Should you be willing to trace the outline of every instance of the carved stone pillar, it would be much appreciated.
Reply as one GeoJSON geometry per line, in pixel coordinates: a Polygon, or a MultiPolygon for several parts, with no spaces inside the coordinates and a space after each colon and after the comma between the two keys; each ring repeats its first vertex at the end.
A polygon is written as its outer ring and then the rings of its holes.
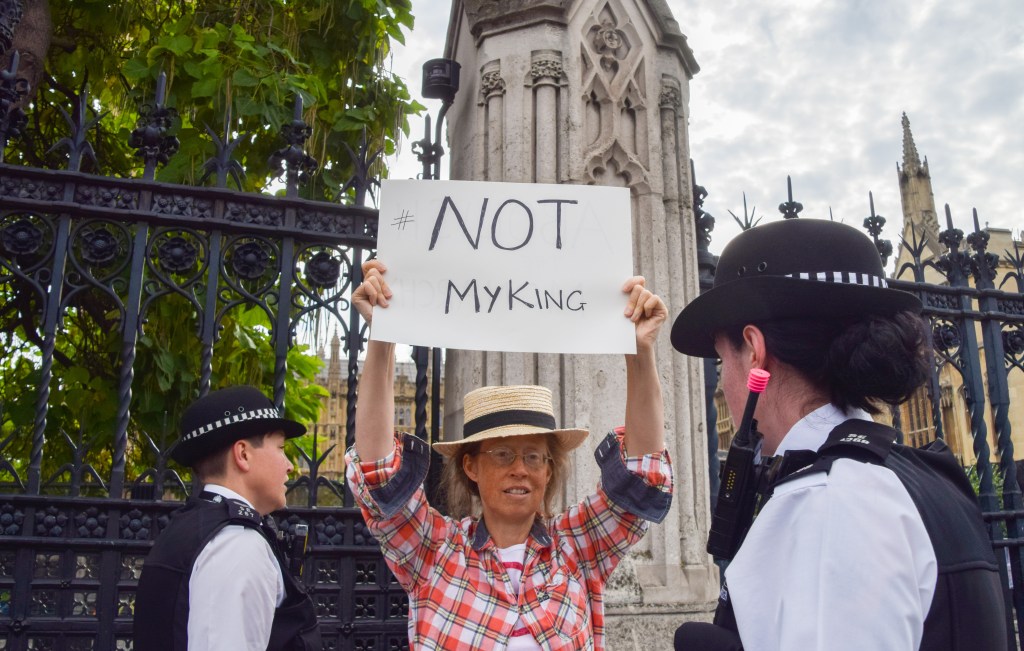
{"type": "Polygon", "coordinates": [[[485,179],[490,180],[500,180],[503,176],[504,119],[504,109],[505,81],[501,76],[500,61],[492,61],[485,65],[482,71],[480,85],[481,103],[483,107],[486,138],[486,160],[485,179]]]}
{"type": "MultiPolygon", "coordinates": [[[[698,293],[694,216],[691,207],[687,126],[688,83],[699,67],[663,0],[455,0],[445,56],[481,73],[458,97],[448,115],[451,179],[615,185],[630,188],[635,271],[647,277],[651,287],[665,299],[673,316],[698,293]]],[[[702,363],[673,352],[666,332],[659,343],[659,368],[664,387],[668,446],[676,473],[675,503],[666,521],[652,529],[616,572],[607,588],[609,649],[666,648],[675,627],[686,619],[709,619],[718,593],[717,570],[704,550],[709,523],[702,363]]],[[[590,428],[594,442],[624,420],[625,376],[623,359],[617,356],[503,354],[450,350],[447,356],[445,433],[456,437],[462,426],[460,395],[483,384],[540,383],[553,389],[558,419],[564,426],[590,428]]],[[[564,501],[572,504],[593,491],[599,476],[589,445],[575,455],[564,501]]]]}
{"type": "Polygon", "coordinates": [[[532,118],[534,137],[533,158],[535,162],[534,173],[534,181],[540,183],[558,183],[559,151],[558,129],[560,110],[560,88],[565,85],[561,53],[553,50],[540,50],[532,53],[528,84],[533,90],[533,113],[532,118]]]}

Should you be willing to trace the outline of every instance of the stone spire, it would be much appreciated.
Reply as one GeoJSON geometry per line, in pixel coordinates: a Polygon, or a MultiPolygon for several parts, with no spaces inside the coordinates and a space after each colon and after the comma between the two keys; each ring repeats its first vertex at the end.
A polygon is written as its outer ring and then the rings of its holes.
{"type": "Polygon", "coordinates": [[[912,135],[908,116],[904,111],[902,115],[903,149],[903,166],[897,165],[903,215],[903,239],[908,242],[919,241],[923,238],[927,240],[927,249],[937,258],[941,253],[941,246],[938,239],[939,229],[930,175],[926,157],[923,165],[912,135]]]}
{"type": "Polygon", "coordinates": [[[916,174],[921,167],[921,161],[915,144],[913,138],[908,117],[905,111],[902,115],[903,141],[903,168],[907,174],[916,174]]]}
{"type": "Polygon", "coordinates": [[[328,386],[332,389],[340,388],[341,378],[341,370],[340,339],[336,327],[330,343],[331,351],[328,368],[328,386]]]}

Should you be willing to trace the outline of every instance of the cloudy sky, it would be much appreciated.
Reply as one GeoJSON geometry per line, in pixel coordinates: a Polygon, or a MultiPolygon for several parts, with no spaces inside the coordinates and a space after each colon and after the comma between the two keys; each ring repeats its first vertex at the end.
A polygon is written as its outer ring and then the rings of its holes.
{"type": "MultiPolygon", "coordinates": [[[[948,202],[957,227],[969,230],[972,208],[977,208],[981,223],[1020,232],[1024,225],[1024,3],[1020,0],[768,0],[762,3],[738,0],[668,0],[702,70],[691,81],[690,134],[698,181],[710,192],[704,207],[718,219],[711,248],[716,252],[739,230],[728,211],[742,215],[744,191],[750,208],[767,220],[779,220],[778,204],[786,199],[786,174],[793,176],[794,198],[805,206],[802,216],[828,217],[830,208],[835,219],[859,226],[869,213],[868,192],[874,193],[876,212],[890,219],[886,234],[896,245],[901,211],[895,164],[902,161],[901,113],[907,112],[919,153],[929,161],[938,212],[948,202]]],[[[395,54],[393,68],[418,94],[422,62],[442,55],[450,4],[447,0],[413,0],[416,28],[395,54]]],[[[395,179],[413,177],[419,168],[408,142],[393,162],[395,179]]],[[[413,138],[422,138],[422,121],[413,121],[413,138]]]]}

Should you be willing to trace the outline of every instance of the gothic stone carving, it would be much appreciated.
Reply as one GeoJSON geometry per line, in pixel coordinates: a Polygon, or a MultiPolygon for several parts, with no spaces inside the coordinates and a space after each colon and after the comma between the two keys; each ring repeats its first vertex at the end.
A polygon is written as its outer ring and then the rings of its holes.
{"type": "Polygon", "coordinates": [[[530,73],[530,77],[535,84],[541,81],[550,80],[557,83],[563,78],[564,74],[563,64],[560,60],[553,58],[536,59],[531,65],[530,73]]]}
{"type": "Polygon", "coordinates": [[[498,70],[493,70],[488,72],[483,73],[481,77],[481,93],[485,99],[497,94],[504,94],[506,83],[498,70]]]}

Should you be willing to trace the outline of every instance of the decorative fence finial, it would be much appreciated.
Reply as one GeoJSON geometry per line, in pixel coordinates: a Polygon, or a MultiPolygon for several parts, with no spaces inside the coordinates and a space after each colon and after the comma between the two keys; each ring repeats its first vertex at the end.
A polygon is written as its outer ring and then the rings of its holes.
{"type": "Polygon", "coordinates": [[[371,167],[383,152],[383,148],[378,148],[370,154],[369,143],[365,127],[364,127],[358,153],[353,151],[347,143],[343,143],[353,165],[353,171],[352,175],[339,192],[343,195],[351,188],[355,191],[354,205],[366,205],[366,194],[371,193],[374,185],[379,186],[379,182],[370,172],[371,167]]]}
{"type": "Polygon", "coordinates": [[[241,163],[233,157],[237,147],[248,134],[238,134],[235,138],[231,137],[234,125],[232,121],[231,95],[226,93],[224,113],[224,139],[220,138],[208,124],[203,124],[215,147],[215,152],[213,156],[205,161],[202,167],[204,174],[199,183],[203,183],[212,175],[216,175],[216,187],[226,187],[229,174],[239,190],[243,189],[242,181],[245,177],[245,170],[241,163]]]}
{"type": "Polygon", "coordinates": [[[1013,270],[1005,275],[1001,283],[1001,287],[1010,281],[1015,279],[1018,293],[1024,293],[1024,250],[1022,250],[1016,238],[1013,238],[1013,253],[1007,250],[1005,259],[1011,266],[1013,270]]]}
{"type": "Polygon", "coordinates": [[[947,229],[941,232],[939,236],[939,241],[953,253],[958,252],[963,239],[963,232],[959,229],[954,228],[949,204],[945,204],[945,213],[947,229]]]}
{"type": "Polygon", "coordinates": [[[872,238],[881,258],[883,266],[887,265],[889,256],[893,253],[892,243],[888,240],[879,240],[879,236],[887,220],[882,215],[876,215],[873,199],[873,194],[869,191],[870,216],[864,219],[864,226],[872,238]]]}
{"type": "Polygon", "coordinates": [[[216,187],[226,187],[227,178],[229,174],[240,191],[243,187],[242,180],[245,176],[245,171],[240,162],[233,157],[234,151],[241,141],[244,134],[231,139],[229,127],[225,128],[225,136],[221,140],[209,125],[204,125],[207,132],[215,146],[215,154],[204,162],[203,166],[204,174],[199,183],[203,183],[212,175],[216,175],[216,187]]]}
{"type": "Polygon", "coordinates": [[[711,214],[704,211],[703,207],[704,199],[708,196],[708,192],[705,187],[697,184],[695,173],[695,167],[692,158],[690,161],[692,189],[692,207],[697,228],[697,244],[698,250],[707,250],[711,239],[711,234],[715,225],[715,219],[711,214]]]}
{"type": "Polygon", "coordinates": [[[86,118],[90,109],[88,94],[88,87],[84,82],[81,91],[78,95],[78,102],[73,115],[69,115],[63,107],[57,107],[69,128],[71,135],[62,139],[52,146],[48,153],[62,147],[66,148],[69,154],[68,169],[72,171],[78,171],[83,158],[91,160],[94,166],[98,167],[98,162],[92,145],[88,140],[88,132],[96,126],[101,118],[99,114],[91,119],[86,118]]]}
{"type": "Polygon", "coordinates": [[[302,118],[303,104],[301,94],[296,94],[294,105],[293,121],[283,126],[280,133],[288,145],[274,152],[269,159],[268,164],[279,175],[286,170],[287,195],[294,195],[300,183],[305,183],[309,178],[319,167],[318,162],[304,151],[304,143],[312,134],[312,127],[304,122],[302,118]]]}
{"type": "Polygon", "coordinates": [[[974,232],[967,236],[968,245],[977,253],[981,254],[986,251],[990,236],[987,232],[982,230],[980,227],[977,210],[975,207],[972,211],[974,232]]]}
{"type": "Polygon", "coordinates": [[[144,178],[153,178],[157,166],[164,164],[178,151],[180,144],[175,136],[167,134],[178,115],[176,109],[164,107],[167,73],[161,72],[158,79],[155,102],[142,105],[136,125],[129,138],[129,145],[137,150],[137,155],[145,161],[144,178]]]}
{"type": "Polygon", "coordinates": [[[712,231],[715,225],[715,218],[703,209],[703,203],[709,192],[702,186],[697,184],[694,161],[690,158],[690,170],[692,189],[692,205],[696,227],[697,247],[698,281],[701,292],[706,291],[712,287],[717,266],[717,257],[709,251],[709,247],[712,231]]]}
{"type": "Polygon", "coordinates": [[[779,209],[785,219],[789,219],[798,218],[799,214],[803,209],[803,205],[801,203],[793,201],[793,195],[791,177],[787,176],[788,201],[780,204],[779,209]]]}
{"type": "Polygon", "coordinates": [[[730,214],[742,230],[746,231],[755,226],[761,221],[760,217],[755,218],[756,206],[755,206],[748,211],[748,207],[745,192],[743,192],[743,217],[742,219],[730,210],[729,211],[730,214]]]}
{"type": "Polygon", "coordinates": [[[949,205],[945,203],[945,210],[947,229],[941,232],[939,236],[940,243],[947,247],[948,251],[937,261],[936,266],[946,277],[951,284],[958,285],[966,285],[966,280],[969,276],[971,271],[971,261],[969,255],[960,250],[964,237],[963,231],[954,227],[949,205]]]}
{"type": "Polygon", "coordinates": [[[975,253],[971,257],[971,271],[975,277],[978,288],[993,288],[999,261],[999,256],[987,251],[990,235],[987,231],[981,229],[976,208],[972,210],[973,216],[974,232],[966,237],[968,244],[975,253]]]}

